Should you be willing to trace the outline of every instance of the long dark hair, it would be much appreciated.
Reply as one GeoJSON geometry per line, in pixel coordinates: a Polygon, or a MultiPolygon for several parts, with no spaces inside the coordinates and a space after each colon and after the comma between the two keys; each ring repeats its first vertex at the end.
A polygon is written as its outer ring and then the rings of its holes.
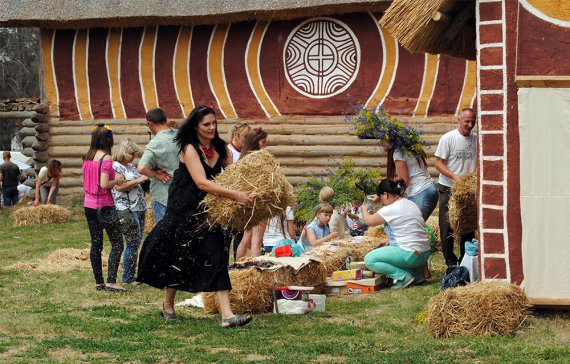
{"type": "Polygon", "coordinates": [[[62,164],[59,160],[53,159],[48,162],[47,168],[48,172],[48,176],[52,178],[61,178],[62,170],[62,164]]]}
{"type": "Polygon", "coordinates": [[[240,155],[240,160],[248,154],[254,151],[260,150],[259,143],[261,140],[266,139],[268,135],[267,132],[260,127],[252,130],[247,134],[245,142],[240,155]]]}
{"type": "Polygon", "coordinates": [[[406,185],[403,179],[394,180],[389,178],[386,178],[381,180],[381,181],[377,187],[377,192],[375,193],[379,196],[385,193],[389,193],[387,194],[402,196],[404,191],[405,191],[406,185]]]}
{"type": "Polygon", "coordinates": [[[103,150],[106,154],[111,155],[111,150],[114,144],[113,138],[113,134],[110,128],[104,124],[100,122],[94,129],[91,134],[91,138],[90,147],[87,153],[83,157],[83,161],[93,160],[97,150],[103,150]]]}
{"type": "MultiPolygon", "coordinates": [[[[386,149],[387,157],[387,177],[391,179],[395,179],[396,177],[396,168],[394,158],[394,149],[390,147],[386,149]]],[[[416,155],[415,157],[417,160],[419,165],[423,168],[427,168],[427,163],[424,157],[420,155],[416,155]]]]}
{"type": "MultiPolygon", "coordinates": [[[[192,111],[188,117],[179,129],[177,134],[174,140],[177,144],[181,152],[183,152],[187,145],[191,144],[203,160],[204,158],[203,154],[200,150],[199,140],[196,131],[196,129],[205,116],[211,114],[215,116],[215,111],[210,107],[203,105],[197,105],[192,111]]],[[[214,137],[211,142],[222,160],[227,159],[226,142],[219,137],[217,126],[214,137]]]]}

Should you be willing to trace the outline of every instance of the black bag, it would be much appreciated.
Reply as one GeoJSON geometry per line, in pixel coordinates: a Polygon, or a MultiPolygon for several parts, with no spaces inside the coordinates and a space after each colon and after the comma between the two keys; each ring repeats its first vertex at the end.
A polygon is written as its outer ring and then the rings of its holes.
{"type": "Polygon", "coordinates": [[[460,286],[464,286],[470,283],[470,279],[469,272],[468,268],[461,266],[451,266],[448,267],[445,275],[442,280],[440,284],[440,289],[444,290],[460,286]]]}
{"type": "MultiPolygon", "coordinates": [[[[117,223],[119,219],[118,216],[117,211],[114,205],[112,206],[105,206],[97,208],[97,216],[99,223],[104,224],[113,224],[117,223]]],[[[97,199],[97,206],[99,206],[99,192],[101,189],[100,183],[102,162],[104,158],[107,154],[104,154],[99,161],[98,177],[97,186],[98,184],[97,199]]]]}
{"type": "Polygon", "coordinates": [[[142,189],[144,193],[149,193],[150,191],[150,179],[147,179],[147,180],[139,185],[142,189]]]}
{"type": "Polygon", "coordinates": [[[129,209],[117,211],[118,219],[119,224],[122,232],[125,236],[127,240],[135,240],[138,234],[138,225],[134,217],[133,212],[129,209]]]}

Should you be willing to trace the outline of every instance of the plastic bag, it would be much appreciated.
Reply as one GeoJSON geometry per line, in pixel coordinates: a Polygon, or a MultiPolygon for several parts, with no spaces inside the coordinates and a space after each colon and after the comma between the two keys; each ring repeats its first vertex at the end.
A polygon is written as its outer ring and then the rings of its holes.
{"type": "Polygon", "coordinates": [[[289,246],[290,246],[291,251],[291,255],[288,256],[296,257],[300,257],[303,250],[302,247],[293,241],[289,239],[285,239],[275,246],[272,251],[271,254],[276,257],[281,256],[285,256],[283,255],[276,255],[278,254],[282,254],[276,252],[280,247],[289,246]]]}

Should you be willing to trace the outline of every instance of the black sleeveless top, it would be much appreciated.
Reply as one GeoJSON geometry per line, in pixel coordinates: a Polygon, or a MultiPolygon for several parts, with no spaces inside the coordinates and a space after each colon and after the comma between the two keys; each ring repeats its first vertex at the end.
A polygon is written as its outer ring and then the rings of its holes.
{"type": "MultiPolygon", "coordinates": [[[[192,178],[185,164],[180,161],[178,169],[174,173],[172,182],[169,188],[169,193],[167,207],[167,211],[177,215],[182,215],[186,216],[193,215],[197,213],[203,212],[203,208],[200,203],[206,195],[206,192],[200,190],[192,178]]],[[[200,159],[207,178],[211,180],[222,171],[222,160],[220,157],[212,168],[201,158],[200,159]]]]}

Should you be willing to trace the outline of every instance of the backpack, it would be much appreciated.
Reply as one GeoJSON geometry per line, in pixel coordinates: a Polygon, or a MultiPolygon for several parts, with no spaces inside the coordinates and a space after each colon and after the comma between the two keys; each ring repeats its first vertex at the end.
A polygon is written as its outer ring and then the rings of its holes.
{"type": "Polygon", "coordinates": [[[466,267],[462,266],[452,266],[448,267],[445,275],[442,280],[440,285],[440,289],[444,290],[460,286],[464,286],[470,283],[469,271],[466,267]]]}

